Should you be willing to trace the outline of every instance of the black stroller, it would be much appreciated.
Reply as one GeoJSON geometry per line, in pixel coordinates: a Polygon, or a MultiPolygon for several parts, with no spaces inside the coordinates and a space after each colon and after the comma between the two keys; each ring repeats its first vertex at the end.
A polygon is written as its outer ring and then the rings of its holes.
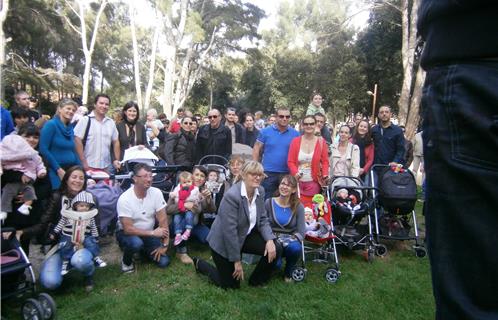
{"type": "MultiPolygon", "coordinates": [[[[382,239],[397,240],[401,241],[414,240],[415,244],[413,246],[416,256],[421,258],[426,256],[426,249],[420,242],[419,233],[416,214],[414,209],[417,198],[417,187],[415,178],[412,172],[408,169],[396,166],[380,165],[373,165],[370,173],[371,179],[371,183],[379,189],[373,189],[373,194],[374,198],[378,199],[378,206],[375,207],[375,231],[377,243],[382,239]],[[377,174],[373,174],[375,169],[377,174]]],[[[387,247],[385,252],[379,252],[383,256],[387,251],[387,247]]]]}
{"type": "MultiPolygon", "coordinates": [[[[225,191],[225,183],[229,176],[228,163],[229,161],[225,158],[221,156],[215,155],[206,155],[199,160],[198,165],[205,167],[207,171],[216,171],[218,174],[218,181],[209,181],[207,176],[205,186],[212,192],[213,201],[218,209],[222,198],[225,191]]],[[[208,227],[213,223],[216,216],[216,212],[203,212],[203,221],[208,227]]]]}
{"type": "Polygon", "coordinates": [[[351,250],[363,249],[366,260],[369,262],[373,261],[375,254],[383,253],[386,249],[384,245],[376,242],[373,233],[373,226],[371,217],[373,213],[374,201],[371,191],[375,189],[374,187],[364,186],[362,181],[359,178],[346,176],[337,176],[332,179],[328,195],[332,208],[332,230],[336,238],[337,243],[346,247],[351,250]]]}
{"type": "Polygon", "coordinates": [[[56,314],[56,304],[52,297],[46,293],[41,293],[36,295],[35,285],[36,279],[32,266],[27,256],[21,247],[15,235],[17,231],[13,228],[2,228],[1,263],[1,297],[2,301],[11,298],[17,298],[28,293],[31,297],[24,301],[21,308],[21,312],[23,319],[53,319],[56,314]],[[8,232],[10,234],[7,238],[8,232]],[[7,237],[5,240],[4,235],[7,237]]]}

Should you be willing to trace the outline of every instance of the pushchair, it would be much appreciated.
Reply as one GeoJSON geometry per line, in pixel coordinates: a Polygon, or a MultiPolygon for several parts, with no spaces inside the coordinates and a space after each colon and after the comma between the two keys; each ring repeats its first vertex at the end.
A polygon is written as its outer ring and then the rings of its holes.
{"type": "Polygon", "coordinates": [[[56,314],[56,304],[52,297],[46,293],[41,293],[36,295],[35,285],[36,279],[32,266],[27,256],[21,247],[15,235],[17,231],[13,228],[2,228],[1,261],[1,297],[2,301],[11,298],[22,296],[27,292],[31,297],[23,302],[21,309],[23,319],[53,319],[56,314]],[[7,233],[11,234],[5,239],[4,237],[7,233]],[[26,275],[26,270],[28,271],[29,279],[26,275]]]}
{"type": "Polygon", "coordinates": [[[373,165],[370,173],[371,179],[371,185],[378,187],[372,191],[375,199],[378,199],[378,204],[374,210],[375,232],[377,243],[381,239],[396,240],[400,241],[413,240],[415,241],[413,248],[417,257],[421,258],[426,256],[426,249],[420,242],[419,232],[415,210],[414,210],[417,199],[417,187],[415,178],[412,172],[405,168],[399,166],[379,165],[373,165]],[[372,171],[377,170],[376,174],[372,171]]]}
{"type": "Polygon", "coordinates": [[[371,216],[374,206],[374,200],[370,193],[375,187],[364,186],[362,181],[359,178],[346,176],[337,176],[332,179],[328,194],[332,209],[332,231],[336,237],[337,243],[346,247],[351,250],[363,249],[367,261],[372,262],[376,253],[377,254],[385,252],[385,245],[376,243],[373,234],[373,226],[371,216]]]}
{"type": "MultiPolygon", "coordinates": [[[[199,160],[198,165],[205,167],[207,171],[216,171],[218,174],[218,181],[209,181],[207,176],[205,186],[212,192],[213,201],[218,209],[222,198],[225,191],[225,183],[229,176],[228,164],[228,160],[222,156],[214,155],[208,155],[203,157],[199,160]]],[[[203,212],[203,221],[208,227],[213,223],[216,216],[216,212],[203,212]]]]}
{"type": "Polygon", "coordinates": [[[306,264],[307,259],[315,262],[324,263],[328,265],[324,275],[327,282],[332,283],[337,282],[341,274],[339,267],[339,261],[336,248],[336,237],[332,231],[333,227],[331,213],[331,207],[327,199],[320,194],[321,197],[324,201],[320,203],[310,201],[308,197],[301,197],[301,202],[307,211],[312,210],[315,220],[320,220],[319,230],[315,233],[311,233],[307,232],[302,247],[302,256],[301,265],[297,265],[291,273],[292,279],[297,282],[302,282],[305,278],[307,273],[306,264]]]}

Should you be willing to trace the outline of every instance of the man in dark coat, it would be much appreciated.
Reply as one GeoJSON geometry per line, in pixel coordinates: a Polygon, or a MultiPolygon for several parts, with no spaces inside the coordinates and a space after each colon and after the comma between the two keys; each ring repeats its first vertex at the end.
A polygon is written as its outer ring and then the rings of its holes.
{"type": "MultiPolygon", "coordinates": [[[[221,156],[227,159],[229,158],[232,152],[232,137],[230,129],[228,127],[221,125],[221,114],[219,110],[215,109],[211,109],[208,113],[208,116],[210,124],[202,126],[199,130],[197,137],[196,148],[197,161],[198,161],[207,155],[214,155],[221,156]]],[[[213,157],[202,161],[205,163],[210,163],[225,164],[223,160],[219,158],[213,157]]]]}

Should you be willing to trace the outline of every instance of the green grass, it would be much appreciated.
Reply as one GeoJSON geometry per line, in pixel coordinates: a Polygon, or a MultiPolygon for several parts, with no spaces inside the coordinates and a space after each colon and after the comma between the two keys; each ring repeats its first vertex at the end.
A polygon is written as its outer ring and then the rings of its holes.
{"type": "MultiPolygon", "coordinates": [[[[89,294],[84,292],[81,275],[70,273],[60,289],[52,294],[58,305],[58,319],[268,319],[434,319],[434,305],[431,288],[428,258],[416,258],[408,243],[390,242],[387,257],[376,258],[373,263],[367,263],[360,252],[346,252],[340,255],[342,275],[336,284],[326,283],[324,275],[327,265],[309,262],[307,276],[303,283],[285,283],[279,273],[266,287],[256,288],[249,287],[244,281],[240,290],[222,290],[209,283],[206,278],[195,273],[193,267],[183,265],[175,258],[171,266],[163,271],[148,263],[139,264],[137,272],[130,274],[121,274],[119,266],[113,265],[97,271],[95,277],[95,290],[89,294]]],[[[190,254],[209,258],[208,248],[193,244],[190,254]]],[[[9,319],[19,317],[17,309],[9,313],[9,319]]],[[[246,279],[254,266],[245,266],[246,279]]],[[[420,213],[420,202],[416,209],[420,213]]]]}

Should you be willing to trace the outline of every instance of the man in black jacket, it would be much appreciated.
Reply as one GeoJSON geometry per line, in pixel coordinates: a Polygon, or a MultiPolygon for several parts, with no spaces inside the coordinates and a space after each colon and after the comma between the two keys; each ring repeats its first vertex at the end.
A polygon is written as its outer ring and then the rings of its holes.
{"type": "MultiPolygon", "coordinates": [[[[210,124],[202,126],[199,130],[197,137],[196,148],[197,161],[198,161],[207,155],[216,155],[221,156],[227,159],[229,158],[232,152],[232,137],[230,129],[228,127],[221,125],[221,114],[219,110],[215,109],[211,109],[208,113],[210,124]]],[[[213,157],[203,161],[203,163],[210,163],[225,164],[223,160],[213,157]]]]}
{"type": "Polygon", "coordinates": [[[498,319],[498,260],[496,231],[498,227],[498,72],[498,2],[491,0],[423,0],[419,12],[418,31],[426,42],[420,63],[427,72],[422,102],[423,120],[424,167],[426,174],[426,200],[424,209],[426,220],[427,245],[430,258],[437,319],[498,319]]]}

